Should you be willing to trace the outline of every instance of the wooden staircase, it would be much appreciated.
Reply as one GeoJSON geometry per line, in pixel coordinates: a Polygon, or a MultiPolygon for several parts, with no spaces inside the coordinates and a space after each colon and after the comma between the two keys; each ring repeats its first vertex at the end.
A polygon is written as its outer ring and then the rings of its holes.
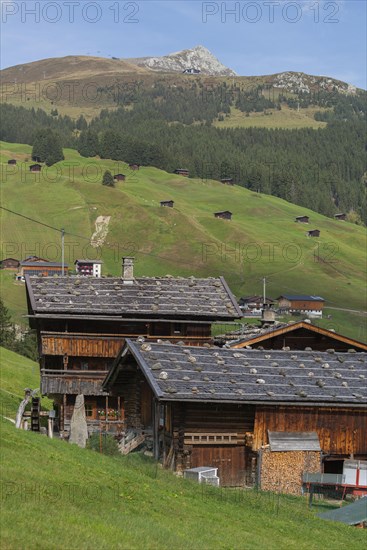
{"type": "Polygon", "coordinates": [[[124,455],[128,454],[139,446],[144,442],[146,438],[145,434],[139,434],[129,441],[129,442],[125,443],[124,439],[120,442],[119,447],[120,452],[124,455]]]}

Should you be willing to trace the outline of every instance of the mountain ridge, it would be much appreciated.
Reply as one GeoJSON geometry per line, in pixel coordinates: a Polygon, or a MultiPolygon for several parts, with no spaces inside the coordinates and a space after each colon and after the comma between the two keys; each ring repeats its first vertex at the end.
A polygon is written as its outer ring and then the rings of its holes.
{"type": "Polygon", "coordinates": [[[185,70],[196,69],[200,71],[194,78],[213,78],[217,79],[233,78],[235,82],[253,84],[263,83],[265,87],[270,87],[294,94],[308,94],[317,92],[340,93],[346,95],[354,95],[363,90],[351,84],[329,76],[321,75],[313,75],[299,71],[283,71],[278,73],[259,75],[239,75],[234,71],[224,65],[204,46],[197,46],[193,48],[159,57],[121,58],[109,58],[80,55],[73,55],[44,59],[17,65],[0,70],[3,92],[10,97],[15,91],[8,90],[7,85],[18,85],[37,82],[42,82],[74,80],[87,81],[93,78],[100,80],[116,81],[119,77],[131,78],[132,75],[149,79],[162,76],[166,78],[191,80],[193,75],[183,74],[185,70]]]}

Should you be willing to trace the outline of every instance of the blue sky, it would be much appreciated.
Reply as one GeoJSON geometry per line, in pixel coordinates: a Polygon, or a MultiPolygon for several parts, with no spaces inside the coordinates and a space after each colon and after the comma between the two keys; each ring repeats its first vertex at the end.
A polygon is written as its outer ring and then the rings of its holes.
{"type": "Polygon", "coordinates": [[[119,1],[114,0],[90,1],[43,0],[39,1],[0,0],[2,21],[1,56],[1,68],[50,57],[59,57],[71,54],[124,57],[162,55],[201,44],[207,47],[225,64],[241,75],[254,75],[269,74],[289,70],[331,76],[366,89],[366,0],[296,0],[267,0],[212,2],[171,0],[119,1]]]}

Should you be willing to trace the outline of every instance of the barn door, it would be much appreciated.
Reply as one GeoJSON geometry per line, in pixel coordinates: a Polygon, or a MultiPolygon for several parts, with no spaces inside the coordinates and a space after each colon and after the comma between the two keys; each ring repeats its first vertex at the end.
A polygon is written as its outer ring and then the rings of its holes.
{"type": "Polygon", "coordinates": [[[202,445],[195,445],[192,450],[191,457],[191,467],[208,466],[218,468],[218,474],[221,486],[240,486],[244,484],[245,480],[245,447],[240,445],[224,445],[220,446],[202,445]]]}

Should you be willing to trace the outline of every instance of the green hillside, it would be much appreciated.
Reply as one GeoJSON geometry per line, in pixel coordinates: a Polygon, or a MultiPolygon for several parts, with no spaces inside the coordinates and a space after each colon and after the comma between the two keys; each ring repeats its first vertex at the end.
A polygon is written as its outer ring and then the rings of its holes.
{"type": "MultiPolygon", "coordinates": [[[[1,544],[4,549],[34,548],[103,549],[111,548],[132,549],[185,548],[206,549],[316,549],[321,547],[328,549],[351,547],[356,550],[364,548],[365,538],[362,530],[316,519],[316,510],[326,507],[326,503],[309,511],[306,498],[292,497],[241,490],[234,491],[200,487],[193,483],[178,479],[170,472],[161,470],[152,460],[137,453],[124,457],[109,457],[33,433],[16,430],[13,424],[3,418],[2,414],[0,425],[2,443],[0,448],[2,469],[1,516],[1,544]]],[[[36,381],[35,364],[1,348],[2,387],[20,396],[24,385],[34,386],[36,381]]],[[[2,390],[0,397],[4,410],[2,390]]]]}
{"type": "MultiPolygon", "coordinates": [[[[366,341],[365,298],[366,237],[364,228],[345,222],[338,222],[307,209],[296,206],[278,198],[253,192],[237,186],[230,187],[214,181],[182,178],[151,167],[144,167],[133,174],[125,164],[112,161],[82,158],[76,151],[65,149],[65,161],[50,168],[40,176],[29,173],[31,146],[3,143],[1,148],[2,190],[2,206],[66,231],[66,260],[71,266],[77,257],[103,258],[103,274],[120,275],[122,255],[136,256],[136,275],[180,275],[213,276],[224,275],[237,297],[261,292],[262,278],[266,276],[269,296],[276,297],[282,293],[296,293],[322,295],[330,307],[356,311],[347,312],[327,310],[332,319],[324,319],[321,324],[366,341]],[[95,223],[99,216],[110,217],[103,246],[93,249],[89,239],[96,230],[95,223]],[[114,189],[101,186],[104,169],[127,174],[127,182],[119,182],[114,189]],[[213,212],[227,209],[233,212],[233,221],[214,219],[213,212]],[[312,220],[309,226],[294,223],[294,217],[301,214],[308,214],[312,220]],[[306,230],[315,228],[322,230],[319,239],[306,238],[306,230]],[[159,200],[174,199],[174,209],[160,207],[159,200]],[[12,169],[5,164],[9,158],[17,158],[18,166],[12,169]]],[[[22,258],[33,254],[53,260],[61,259],[60,233],[7,212],[1,211],[2,257],[22,258]]],[[[25,311],[24,285],[14,284],[14,274],[2,270],[0,279],[4,301],[19,322],[25,311]]]]}

